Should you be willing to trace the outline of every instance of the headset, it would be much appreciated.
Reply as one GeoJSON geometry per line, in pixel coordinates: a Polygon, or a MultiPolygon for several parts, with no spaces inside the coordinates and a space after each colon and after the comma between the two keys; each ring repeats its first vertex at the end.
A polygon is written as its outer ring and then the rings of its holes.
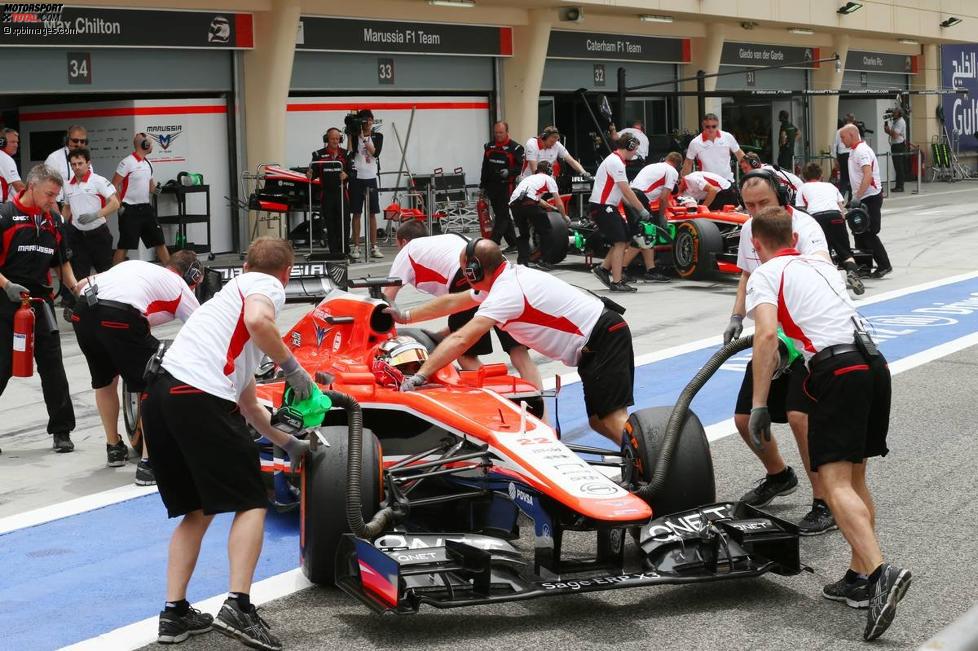
{"type": "Polygon", "coordinates": [[[203,267],[199,260],[194,260],[188,269],[182,275],[182,277],[189,287],[193,288],[203,280],[203,267]]]}
{"type": "Polygon", "coordinates": [[[552,126],[548,126],[541,132],[539,137],[541,140],[545,140],[550,137],[555,135],[559,136],[560,134],[557,128],[552,126]]]}
{"type": "Polygon", "coordinates": [[[145,132],[140,132],[135,135],[142,138],[136,142],[138,146],[142,151],[148,151],[152,148],[152,144],[148,136],[145,132]]]}
{"type": "Polygon", "coordinates": [[[328,137],[331,132],[336,131],[340,133],[340,137],[339,144],[342,145],[343,143],[343,132],[339,129],[335,127],[331,127],[322,135],[323,144],[328,144],[328,137]]]}
{"type": "Polygon", "coordinates": [[[623,149],[627,151],[634,151],[638,149],[640,143],[636,137],[629,133],[625,133],[617,140],[617,149],[623,149]]]}
{"type": "Polygon", "coordinates": [[[543,173],[552,176],[553,172],[552,165],[550,161],[542,160],[543,161],[538,161],[536,171],[538,173],[543,173]]]}
{"type": "Polygon", "coordinates": [[[741,177],[739,187],[742,190],[747,180],[753,178],[759,178],[764,180],[776,194],[779,206],[784,207],[790,206],[791,203],[788,189],[783,186],[772,171],[764,168],[754,169],[741,177]]]}
{"type": "Polygon", "coordinates": [[[486,238],[478,237],[469,241],[465,250],[466,260],[466,264],[463,270],[463,273],[467,281],[471,284],[479,282],[484,279],[485,275],[482,265],[474,253],[478,242],[486,238]]]}

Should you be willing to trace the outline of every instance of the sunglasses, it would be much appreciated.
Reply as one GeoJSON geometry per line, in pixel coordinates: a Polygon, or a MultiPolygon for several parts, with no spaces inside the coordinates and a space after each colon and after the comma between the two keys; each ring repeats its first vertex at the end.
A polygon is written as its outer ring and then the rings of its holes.
{"type": "Polygon", "coordinates": [[[70,139],[71,142],[77,144],[87,144],[88,140],[87,139],[71,138],[70,139]]]}
{"type": "Polygon", "coordinates": [[[704,128],[707,129],[716,129],[718,126],[718,124],[710,124],[708,125],[704,125],[704,128]]]}

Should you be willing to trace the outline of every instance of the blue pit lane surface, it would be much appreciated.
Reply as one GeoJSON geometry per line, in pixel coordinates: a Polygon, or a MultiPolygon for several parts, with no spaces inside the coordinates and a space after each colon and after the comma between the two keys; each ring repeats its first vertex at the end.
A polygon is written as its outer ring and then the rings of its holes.
{"type": "MultiPolygon", "coordinates": [[[[0,564],[4,569],[4,579],[0,584],[0,630],[4,631],[2,647],[13,649],[52,649],[87,639],[157,614],[164,597],[167,544],[177,520],[168,520],[158,496],[154,494],[0,535],[0,564]]],[[[860,307],[860,312],[873,323],[875,337],[891,363],[978,332],[978,278],[970,278],[860,307]]],[[[687,382],[717,348],[710,346],[636,367],[635,408],[672,404],[687,382]]],[[[226,539],[232,516],[218,515],[204,541],[188,598],[193,601],[223,593],[227,587],[226,539]]],[[[264,548],[256,570],[255,581],[294,569],[298,564],[298,515],[268,513],[264,548]]],[[[729,419],[749,352],[730,360],[701,391],[692,406],[706,426],[729,419]]],[[[560,395],[560,416],[565,441],[603,446],[605,441],[587,428],[580,383],[565,386],[560,395]]]]}

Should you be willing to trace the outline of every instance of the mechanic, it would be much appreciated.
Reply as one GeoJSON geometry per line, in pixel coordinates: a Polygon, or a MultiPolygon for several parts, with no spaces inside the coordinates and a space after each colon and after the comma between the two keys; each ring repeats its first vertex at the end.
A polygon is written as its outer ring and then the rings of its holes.
{"type": "Polygon", "coordinates": [[[644,131],[644,123],[640,120],[633,120],[629,127],[618,131],[614,123],[609,124],[609,135],[612,142],[617,146],[617,142],[621,135],[625,134],[629,134],[634,137],[640,142],[634,158],[627,162],[627,166],[630,172],[630,177],[633,177],[644,165],[649,156],[650,141],[644,131]]]}
{"type": "MultiPolygon", "coordinates": [[[[416,321],[426,320],[478,306],[476,314],[470,323],[441,342],[415,375],[405,378],[401,390],[408,391],[421,387],[440,369],[451,363],[494,326],[502,328],[519,342],[549,358],[577,368],[582,383],[586,412],[592,429],[620,445],[628,416],[627,408],[633,404],[634,360],[631,334],[627,323],[618,312],[604,306],[603,301],[547,273],[506,262],[498,246],[490,240],[480,238],[469,243],[459,261],[472,288],[471,292],[445,295],[411,312],[416,321]]],[[[395,321],[404,316],[395,314],[395,321]]]]}
{"type": "Polygon", "coordinates": [[[0,177],[0,204],[10,200],[16,195],[23,191],[25,186],[21,179],[16,163],[12,156],[15,155],[8,152],[10,141],[6,140],[7,136],[6,131],[12,131],[14,135],[14,151],[15,153],[18,141],[15,131],[5,129],[4,133],[0,134],[0,177]]]}
{"type": "MultiPolygon", "coordinates": [[[[678,172],[683,160],[682,153],[672,152],[665,157],[664,162],[654,163],[644,166],[631,182],[630,186],[645,209],[652,212],[653,202],[657,202],[656,209],[652,216],[652,221],[661,232],[667,233],[667,210],[679,178],[678,172]]],[[[627,269],[638,255],[642,256],[646,272],[639,280],[646,282],[670,282],[670,278],[656,270],[654,259],[655,247],[655,239],[649,240],[642,231],[640,217],[626,204],[626,209],[632,218],[630,222],[633,239],[623,258],[623,269],[627,269]]]]}
{"type": "Polygon", "coordinates": [[[803,180],[789,170],[776,166],[764,163],[756,152],[748,152],[738,163],[742,174],[746,174],[755,169],[766,169],[774,173],[780,184],[790,190],[792,195],[796,194],[804,182],[803,180]]]}
{"type": "Polygon", "coordinates": [[[142,405],[145,436],[161,496],[170,518],[184,516],[172,535],[168,559],[166,605],[159,617],[159,642],[180,642],[190,634],[203,633],[213,626],[250,646],[266,649],[282,649],[250,601],[250,589],[262,546],[264,522],[268,501],[262,479],[257,446],[247,424],[287,452],[295,470],[308,448],[308,443],[272,427],[268,410],[258,402],[254,374],[263,352],[280,366],[298,401],[309,397],[314,382],[285,346],[275,320],[285,301],[284,286],[288,281],[295,254],[287,240],[261,236],[250,244],[242,273],[190,316],[163,358],[160,374],[151,382],[142,405]],[[185,596],[196,563],[201,541],[215,513],[235,513],[229,534],[230,592],[216,618],[191,608],[185,596]]]}
{"type": "MultiPolygon", "coordinates": [[[[403,285],[383,288],[383,293],[390,304],[395,305],[396,296],[404,285],[410,285],[419,291],[436,297],[451,293],[467,292],[470,288],[459,263],[460,255],[464,252],[468,240],[456,234],[449,234],[429,236],[423,223],[412,220],[401,225],[395,234],[399,250],[388,275],[402,280],[403,285]]],[[[496,333],[503,350],[508,354],[513,366],[525,380],[542,390],[542,379],[536,365],[531,361],[526,347],[518,343],[503,330],[496,328],[496,333]]],[[[490,333],[486,332],[472,347],[459,356],[458,361],[463,370],[477,370],[481,365],[478,356],[491,354],[493,349],[490,333]]],[[[456,332],[470,322],[476,311],[475,307],[468,310],[448,315],[448,333],[456,332]]],[[[406,310],[409,316],[414,310],[406,310]]]]}
{"type": "Polygon", "coordinates": [[[798,128],[789,121],[790,116],[788,110],[780,110],[778,118],[780,123],[779,132],[779,145],[777,161],[779,167],[787,170],[791,170],[795,167],[793,162],[796,143],[800,138],[800,132],[798,128]]]}
{"type": "Polygon", "coordinates": [[[683,176],[679,183],[679,194],[688,196],[695,200],[698,204],[707,206],[711,210],[720,210],[726,205],[736,205],[740,204],[740,198],[732,181],[714,173],[703,171],[695,171],[683,176]]]}
{"type": "MultiPolygon", "coordinates": [[[[851,195],[851,190],[848,166],[848,160],[851,149],[842,142],[839,131],[837,131],[835,138],[834,151],[835,151],[839,172],[839,191],[844,196],[851,195]]],[[[843,123],[839,124],[839,129],[848,124],[853,124],[856,122],[854,114],[847,112],[843,123]]]]}
{"type": "Polygon", "coordinates": [[[624,282],[622,275],[624,255],[632,236],[628,220],[619,210],[619,206],[624,203],[634,209],[640,221],[652,220],[649,210],[643,205],[630,185],[626,173],[626,162],[635,156],[639,143],[638,139],[627,133],[617,140],[616,149],[598,166],[590,199],[589,213],[603,239],[611,246],[601,263],[591,268],[594,274],[611,292],[634,292],[638,289],[624,282]]]}
{"type": "Polygon", "coordinates": [[[860,295],[866,291],[858,275],[857,266],[849,242],[849,237],[844,215],[845,201],[838,189],[832,184],[821,181],[821,167],[816,161],[807,164],[803,170],[804,182],[795,198],[795,204],[810,214],[821,226],[831,250],[834,250],[846,273],[846,284],[855,294],[860,295]]]}
{"type": "Polygon", "coordinates": [[[509,207],[519,233],[517,241],[517,263],[525,265],[533,264],[544,270],[549,270],[549,265],[543,260],[531,261],[530,225],[541,234],[549,230],[550,226],[548,213],[556,209],[569,222],[566,210],[552,174],[552,167],[549,161],[543,160],[535,165],[536,171],[520,181],[509,198],[509,207]],[[548,198],[553,200],[552,204],[548,202],[548,198]]]}
{"type": "Polygon", "coordinates": [[[349,193],[351,209],[353,214],[352,229],[353,246],[349,257],[356,262],[360,259],[361,218],[366,202],[369,215],[368,241],[364,245],[370,247],[370,258],[381,259],[385,257],[376,244],[377,230],[377,215],[380,211],[378,187],[379,160],[383,147],[383,134],[374,131],[374,115],[370,109],[362,109],[357,112],[357,117],[361,122],[361,130],[356,138],[349,137],[347,147],[353,173],[353,177],[349,183],[349,193]]]}
{"type": "Polygon", "coordinates": [[[850,203],[857,202],[865,206],[870,219],[870,225],[867,231],[854,237],[857,247],[872,252],[876,267],[871,276],[875,278],[881,278],[890,273],[892,268],[887,252],[879,236],[881,229],[881,212],[883,200],[878,160],[874,151],[860,138],[858,128],[854,123],[843,127],[839,132],[841,139],[851,150],[848,162],[849,175],[852,188],[852,198],[850,203]]]}
{"type": "Polygon", "coordinates": [[[730,164],[730,155],[735,156],[738,162],[743,158],[744,154],[733,135],[719,129],[719,119],[715,113],[707,113],[702,120],[702,132],[691,141],[687,148],[686,155],[681,174],[684,177],[691,173],[693,162],[696,161],[700,170],[718,175],[731,182],[735,179],[730,164]]]}
{"type": "Polygon", "coordinates": [[[892,121],[884,121],[884,130],[889,137],[889,142],[896,179],[892,192],[904,192],[904,184],[907,173],[908,159],[907,155],[908,149],[906,139],[907,126],[903,116],[902,108],[897,107],[892,110],[892,121]]]}
{"type": "MultiPolygon", "coordinates": [[[[801,535],[816,535],[836,529],[836,525],[819,484],[818,477],[809,467],[807,413],[811,405],[803,386],[806,373],[803,360],[799,357],[782,375],[772,382],[770,406],[773,421],[781,423],[788,423],[794,436],[812,488],[813,502],[810,510],[798,524],[801,535]]],[[[819,256],[831,262],[825,237],[817,222],[808,215],[791,207],[786,192],[770,171],[755,170],[741,178],[744,206],[752,217],[765,208],[781,206],[791,215],[794,232],[798,234],[797,248],[805,255],[819,256]]],[[[765,506],[778,496],[791,494],[797,490],[798,482],[794,469],[786,464],[775,441],[762,450],[752,449],[766,470],[766,476],[756,482],[755,487],[742,496],[740,500],[757,507],[765,506]]],[[[741,228],[737,265],[742,271],[730,320],[723,334],[724,345],[741,335],[745,309],[747,283],[752,273],[762,264],[752,245],[752,220],[747,220],[741,228]]],[[[753,387],[753,360],[747,366],[736,402],[734,418],[737,429],[744,441],[750,445],[748,427],[753,387]]]]}
{"type": "MultiPolygon", "coordinates": [[[[42,163],[32,168],[27,176],[27,187],[8,202],[0,205],[0,288],[4,292],[0,305],[0,396],[5,389],[12,373],[13,325],[14,314],[20,306],[22,293],[45,299],[49,309],[53,310],[50,282],[50,269],[58,270],[63,287],[72,292],[76,290],[77,283],[69,262],[70,252],[63,230],[63,222],[56,212],[56,200],[64,183],[58,173],[42,163]]],[[[49,418],[47,430],[53,436],[53,449],[63,454],[75,449],[69,433],[75,428],[75,418],[63,361],[59,334],[50,332],[44,325],[44,318],[35,318],[34,357],[41,380],[41,387],[49,418]]]]}
{"type": "Polygon", "coordinates": [[[556,178],[560,175],[561,169],[560,160],[565,160],[581,177],[590,178],[590,176],[576,159],[571,155],[560,141],[560,134],[555,126],[547,126],[540,135],[529,139],[524,146],[524,163],[520,180],[537,172],[537,166],[539,162],[544,161],[549,162],[552,170],[551,175],[556,178]]]}
{"type": "Polygon", "coordinates": [[[0,140],[4,144],[0,145],[0,149],[13,159],[17,155],[19,147],[19,133],[15,129],[7,127],[0,130],[0,140]]]}
{"type": "Polygon", "coordinates": [[[508,122],[500,121],[493,125],[493,140],[485,144],[480,179],[480,190],[484,192],[492,208],[493,214],[493,226],[490,238],[499,244],[505,239],[508,245],[506,252],[517,251],[517,236],[509,211],[509,198],[513,191],[516,180],[524,163],[524,147],[510,138],[508,122]]]}
{"type": "Polygon", "coordinates": [[[91,171],[89,150],[83,147],[72,151],[69,156],[73,174],[63,193],[65,201],[61,214],[68,223],[65,228],[72,254],[71,264],[76,278],[85,278],[91,273],[93,266],[96,272],[105,272],[113,265],[112,235],[106,222],[106,217],[116,212],[120,205],[114,186],[105,178],[91,171]]]}
{"type": "Polygon", "coordinates": [[[343,254],[350,234],[349,211],[345,196],[349,165],[346,150],[342,149],[343,133],[339,128],[331,127],[323,136],[324,147],[313,152],[311,162],[307,174],[308,178],[317,178],[320,183],[320,206],[329,250],[333,254],[343,254]],[[335,168],[335,163],[340,163],[343,167],[338,172],[335,168]]]}
{"type": "Polygon", "coordinates": [[[813,399],[809,417],[810,464],[817,472],[827,500],[852,551],[850,567],[842,579],[823,588],[823,596],[856,607],[869,607],[863,637],[868,641],[879,637],[891,625],[898,604],[911,584],[911,572],[884,562],[875,530],[875,508],[866,480],[868,458],[887,455],[886,439],[891,401],[891,378],[886,362],[867,333],[833,266],[820,257],[804,255],[793,246],[799,237],[792,230],[792,220],[785,210],[774,208],[761,211],[753,219],[752,243],[762,263],[749,278],[746,304],[747,314],[755,321],[754,348],[754,382],[749,429],[753,446],[763,449],[770,440],[769,384],[775,367],[778,343],[776,328],[780,325],[806,359],[809,371],[805,384],[813,399]]]}
{"type": "Polygon", "coordinates": [[[159,193],[159,187],[153,176],[153,166],[146,157],[153,152],[152,140],[144,131],[135,135],[133,139],[134,151],[120,162],[114,175],[112,181],[122,203],[118,219],[119,237],[112,263],[117,264],[125,260],[129,249],[137,249],[140,239],[146,247],[154,247],[160,264],[167,265],[169,258],[169,252],[165,243],[164,235],[157,218],[156,212],[151,202],[151,196],[159,193]]]}
{"type": "MultiPolygon", "coordinates": [[[[87,129],[79,125],[72,125],[67,128],[64,138],[64,146],[50,153],[45,160],[45,165],[58,172],[65,183],[72,177],[69,155],[71,151],[88,146],[87,129]]],[[[63,202],[63,194],[58,194],[58,204],[63,202]]]]}

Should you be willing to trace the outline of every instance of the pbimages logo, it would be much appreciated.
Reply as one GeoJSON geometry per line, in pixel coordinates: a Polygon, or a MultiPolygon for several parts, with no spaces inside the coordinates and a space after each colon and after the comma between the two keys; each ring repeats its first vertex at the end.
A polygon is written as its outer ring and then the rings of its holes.
{"type": "Polygon", "coordinates": [[[65,4],[57,3],[5,3],[0,6],[0,23],[7,24],[41,24],[47,21],[59,21],[65,4]]]}

